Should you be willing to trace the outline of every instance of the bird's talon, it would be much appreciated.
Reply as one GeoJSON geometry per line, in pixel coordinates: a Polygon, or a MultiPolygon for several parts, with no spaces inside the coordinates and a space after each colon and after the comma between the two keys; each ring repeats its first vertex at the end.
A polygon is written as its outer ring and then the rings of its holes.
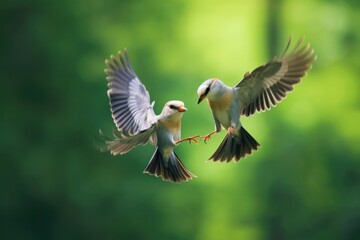
{"type": "Polygon", "coordinates": [[[205,144],[207,140],[211,138],[208,136],[201,136],[200,138],[201,138],[204,140],[205,144]]]}
{"type": "Polygon", "coordinates": [[[216,132],[211,132],[210,134],[203,136],[199,137],[203,139],[205,144],[206,144],[208,140],[211,140],[211,135],[215,134],[217,132],[215,131],[216,132]]]}
{"type": "Polygon", "coordinates": [[[185,138],[176,142],[176,144],[178,144],[185,141],[189,141],[190,145],[192,140],[193,141],[196,143],[197,143],[199,142],[195,139],[199,137],[198,135],[196,136],[185,138]]]}
{"type": "Polygon", "coordinates": [[[229,127],[227,130],[227,134],[230,135],[234,130],[234,128],[233,127],[229,127]]]}
{"type": "Polygon", "coordinates": [[[197,144],[198,144],[198,140],[196,138],[200,137],[198,136],[200,135],[197,135],[192,137],[189,139],[190,145],[192,140],[193,141],[197,144]]]}

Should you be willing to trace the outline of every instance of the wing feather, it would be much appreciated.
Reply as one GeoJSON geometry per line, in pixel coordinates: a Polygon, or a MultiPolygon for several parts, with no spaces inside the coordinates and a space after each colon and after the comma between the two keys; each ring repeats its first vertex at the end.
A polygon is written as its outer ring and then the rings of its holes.
{"type": "Polygon", "coordinates": [[[241,110],[241,114],[248,116],[253,114],[256,112],[265,111],[280,102],[286,97],[287,93],[292,91],[294,89],[294,85],[300,82],[302,77],[311,69],[312,63],[316,58],[314,51],[309,44],[303,44],[304,38],[302,37],[297,42],[292,50],[288,53],[287,53],[291,44],[291,39],[289,40],[283,53],[280,57],[276,57],[264,65],[257,68],[250,74],[244,77],[244,79],[234,88],[238,94],[238,104],[241,110]]]}
{"type": "Polygon", "coordinates": [[[106,145],[108,150],[114,155],[120,154],[124,154],[128,152],[135,147],[139,145],[144,145],[151,141],[152,144],[156,144],[156,136],[154,135],[155,129],[155,125],[151,125],[147,130],[142,131],[135,135],[131,136],[118,136],[114,133],[115,140],[106,140],[106,145]]]}
{"type": "Polygon", "coordinates": [[[121,52],[118,53],[119,60],[112,55],[109,60],[105,60],[107,67],[105,70],[106,78],[108,82],[108,92],[107,92],[110,102],[110,106],[112,114],[112,117],[117,128],[123,135],[128,136],[135,135],[144,130],[150,128],[153,124],[156,118],[153,107],[150,103],[150,96],[144,85],[142,84],[131,66],[126,49],[124,51],[125,59],[121,52]]]}

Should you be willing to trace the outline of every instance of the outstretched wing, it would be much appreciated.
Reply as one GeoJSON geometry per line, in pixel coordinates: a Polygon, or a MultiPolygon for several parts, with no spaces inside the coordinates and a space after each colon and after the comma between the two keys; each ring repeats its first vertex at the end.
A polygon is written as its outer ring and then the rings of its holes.
{"type": "Polygon", "coordinates": [[[135,147],[139,145],[144,145],[148,143],[149,141],[156,146],[157,142],[156,134],[154,134],[155,130],[155,125],[152,125],[152,126],[145,130],[138,133],[138,134],[131,136],[126,137],[122,136],[119,136],[115,133],[113,134],[115,138],[114,140],[111,140],[107,138],[100,132],[100,133],[105,139],[106,147],[113,155],[124,154],[128,152],[135,147]]]}
{"type": "Polygon", "coordinates": [[[118,54],[120,62],[112,55],[109,60],[105,60],[107,67],[105,71],[108,82],[108,90],[107,92],[110,102],[112,117],[119,131],[121,131],[124,136],[131,136],[149,128],[154,123],[156,116],[154,112],[153,107],[150,103],[150,99],[149,94],[144,85],[140,81],[136,75],[130,64],[126,49],[124,51],[125,55],[125,59],[120,51],[118,54]]]}
{"type": "Polygon", "coordinates": [[[238,94],[238,103],[241,110],[241,114],[248,116],[253,114],[258,111],[264,111],[269,109],[274,106],[285,98],[287,93],[293,90],[293,85],[297,84],[310,68],[312,63],[316,58],[314,51],[309,44],[302,46],[304,38],[301,37],[291,52],[287,53],[291,40],[290,39],[283,53],[280,57],[276,57],[272,60],[264,65],[257,68],[250,74],[244,77],[242,81],[235,87],[235,90],[238,94]]]}

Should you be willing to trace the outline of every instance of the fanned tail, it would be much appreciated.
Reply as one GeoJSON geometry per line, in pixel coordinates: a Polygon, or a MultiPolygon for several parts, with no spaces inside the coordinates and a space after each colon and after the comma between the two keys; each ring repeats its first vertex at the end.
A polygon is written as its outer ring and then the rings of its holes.
{"type": "Polygon", "coordinates": [[[236,134],[228,134],[224,139],[218,148],[215,152],[209,159],[209,160],[215,161],[225,162],[229,162],[233,159],[236,163],[242,158],[249,154],[251,154],[253,150],[257,150],[260,145],[242,126],[236,134]]]}
{"type": "Polygon", "coordinates": [[[172,152],[168,160],[165,160],[158,148],[157,148],[146,168],[144,172],[158,177],[162,177],[163,180],[178,183],[182,181],[186,181],[191,180],[195,176],[188,170],[186,168],[176,154],[172,152]]]}

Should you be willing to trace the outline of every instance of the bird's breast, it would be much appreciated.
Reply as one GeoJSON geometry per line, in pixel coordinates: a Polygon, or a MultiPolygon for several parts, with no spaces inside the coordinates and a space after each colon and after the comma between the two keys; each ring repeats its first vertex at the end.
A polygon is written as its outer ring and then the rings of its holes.
{"type": "Polygon", "coordinates": [[[168,131],[172,133],[175,133],[179,131],[181,127],[181,121],[174,121],[165,120],[161,121],[162,126],[168,131]]]}
{"type": "Polygon", "coordinates": [[[159,122],[159,124],[157,128],[157,134],[158,146],[161,148],[173,148],[177,145],[175,143],[180,137],[181,122],[179,121],[168,121],[164,120],[159,122]]]}
{"type": "Polygon", "coordinates": [[[231,104],[233,100],[233,96],[231,92],[226,92],[215,100],[208,100],[211,109],[216,118],[217,118],[223,127],[227,128],[230,124],[230,116],[229,111],[231,104]]]}
{"type": "Polygon", "coordinates": [[[220,110],[228,110],[229,106],[230,107],[233,97],[233,96],[232,92],[228,91],[229,92],[226,92],[220,96],[216,97],[216,99],[209,99],[208,101],[210,106],[213,111],[220,110]]]}

